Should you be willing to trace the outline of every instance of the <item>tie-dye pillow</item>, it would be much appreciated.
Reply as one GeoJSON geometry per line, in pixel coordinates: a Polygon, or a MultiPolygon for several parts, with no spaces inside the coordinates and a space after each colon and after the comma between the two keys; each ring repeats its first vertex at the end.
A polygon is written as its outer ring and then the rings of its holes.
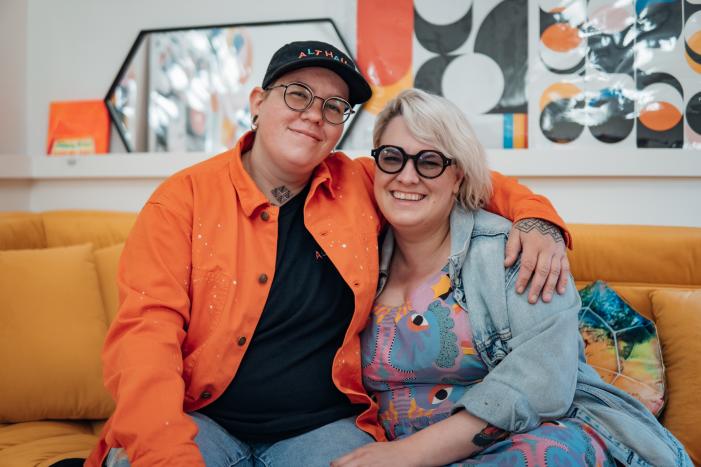
{"type": "Polygon", "coordinates": [[[605,282],[597,281],[580,290],[582,305],[579,315],[579,328],[585,344],[586,361],[599,373],[603,380],[627,392],[639,400],[657,417],[661,412],[664,404],[664,369],[661,350],[654,322],[640,315],[618,296],[605,282]]]}

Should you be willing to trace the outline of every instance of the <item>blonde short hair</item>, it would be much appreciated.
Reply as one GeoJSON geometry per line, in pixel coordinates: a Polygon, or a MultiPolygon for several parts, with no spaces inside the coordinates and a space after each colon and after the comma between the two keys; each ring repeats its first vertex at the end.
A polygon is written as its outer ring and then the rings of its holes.
{"type": "Polygon", "coordinates": [[[417,89],[406,89],[390,101],[378,115],[373,130],[373,145],[378,148],[382,136],[389,122],[397,116],[402,116],[407,126],[417,140],[438,150],[448,157],[455,160],[459,170],[463,171],[464,177],[456,199],[465,209],[474,210],[481,208],[488,202],[492,194],[491,177],[483,147],[476,137],[463,111],[445,98],[417,89]]]}

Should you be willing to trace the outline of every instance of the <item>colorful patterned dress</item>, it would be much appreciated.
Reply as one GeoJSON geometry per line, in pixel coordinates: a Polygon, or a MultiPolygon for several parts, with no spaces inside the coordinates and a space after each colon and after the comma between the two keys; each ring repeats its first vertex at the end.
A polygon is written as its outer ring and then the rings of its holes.
{"type": "MultiPolygon", "coordinates": [[[[476,384],[487,375],[488,369],[473,347],[471,328],[467,313],[454,301],[446,267],[415,290],[408,302],[400,306],[386,306],[376,302],[369,323],[361,336],[363,379],[366,388],[379,404],[379,418],[390,440],[406,437],[449,416],[453,406],[465,393],[472,384],[476,384]]],[[[550,465],[615,466],[615,461],[606,451],[602,440],[589,426],[576,419],[562,419],[557,421],[547,422],[527,433],[517,434],[493,445],[471,458],[461,461],[463,465],[496,465],[521,466],[550,465]]]]}

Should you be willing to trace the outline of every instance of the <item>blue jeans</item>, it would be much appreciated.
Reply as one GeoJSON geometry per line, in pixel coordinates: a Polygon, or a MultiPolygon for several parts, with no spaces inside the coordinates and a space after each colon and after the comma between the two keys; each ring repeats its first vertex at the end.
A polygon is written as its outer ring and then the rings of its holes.
{"type": "MultiPolygon", "coordinates": [[[[346,454],[359,447],[374,441],[371,436],[356,427],[354,416],[336,421],[306,433],[274,443],[245,443],[232,436],[214,421],[202,414],[194,412],[189,414],[198,425],[199,431],[195,440],[208,467],[243,467],[247,466],[264,467],[287,466],[322,466],[327,467],[331,461],[346,454]]],[[[130,463],[123,449],[117,448],[110,450],[105,463],[107,467],[129,467],[130,463]]]]}

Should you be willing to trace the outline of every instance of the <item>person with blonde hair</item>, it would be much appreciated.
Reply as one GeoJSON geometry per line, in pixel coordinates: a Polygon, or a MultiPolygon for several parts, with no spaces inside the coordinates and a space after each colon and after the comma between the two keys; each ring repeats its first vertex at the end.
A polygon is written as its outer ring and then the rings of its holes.
{"type": "Polygon", "coordinates": [[[484,152],[462,111],[444,98],[413,89],[401,92],[378,116],[374,130],[376,170],[373,186],[378,207],[391,228],[382,242],[379,287],[369,322],[361,336],[363,383],[377,405],[377,419],[389,442],[368,444],[332,462],[333,467],[378,466],[382,465],[423,466],[452,464],[529,466],[542,465],[614,466],[618,465],[692,466],[682,446],[638,400],[603,381],[584,360],[583,343],[578,331],[579,296],[571,278],[564,293],[532,306],[515,288],[521,262],[505,268],[503,257],[511,227],[509,220],[481,209],[490,197],[492,186],[484,152]]]}

